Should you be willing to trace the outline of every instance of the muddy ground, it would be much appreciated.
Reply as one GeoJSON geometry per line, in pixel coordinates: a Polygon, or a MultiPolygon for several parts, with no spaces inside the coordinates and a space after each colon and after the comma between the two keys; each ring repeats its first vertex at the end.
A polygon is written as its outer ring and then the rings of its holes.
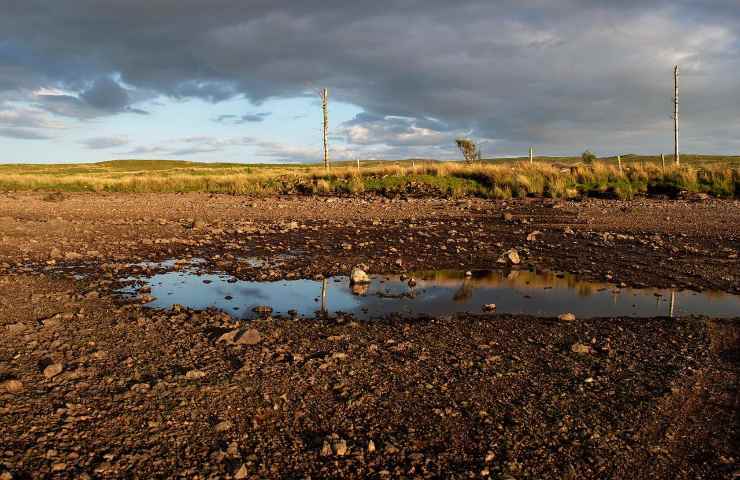
{"type": "Polygon", "coordinates": [[[617,285],[686,288],[740,293],[740,203],[736,201],[594,200],[567,202],[540,200],[493,201],[429,199],[253,198],[196,194],[70,194],[0,193],[0,437],[0,478],[171,478],[732,478],[738,470],[737,378],[740,355],[738,320],[605,318],[562,322],[555,319],[489,314],[410,318],[395,316],[362,323],[346,317],[259,320],[248,324],[217,311],[152,310],[113,293],[118,281],[146,260],[204,258],[208,269],[225,271],[241,279],[311,278],[348,273],[353,264],[364,263],[373,274],[435,269],[532,268],[566,271],[617,285]],[[520,266],[497,263],[503,252],[513,248],[521,255],[520,266]],[[256,266],[252,257],[268,261],[256,266]]]}

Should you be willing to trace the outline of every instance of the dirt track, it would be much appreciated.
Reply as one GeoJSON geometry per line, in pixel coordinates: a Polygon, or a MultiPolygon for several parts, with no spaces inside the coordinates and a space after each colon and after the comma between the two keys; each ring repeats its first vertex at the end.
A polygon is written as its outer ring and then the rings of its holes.
{"type": "Polygon", "coordinates": [[[346,318],[264,319],[247,326],[219,312],[155,311],[121,301],[110,289],[137,261],[191,256],[205,258],[213,268],[251,279],[297,278],[343,273],[362,261],[375,273],[438,268],[495,268],[502,252],[516,247],[527,266],[568,271],[618,284],[740,291],[740,203],[731,201],[683,202],[654,200],[581,202],[312,199],[248,199],[228,196],[75,194],[56,198],[40,194],[0,194],[0,423],[0,473],[13,478],[62,477],[323,478],[731,478],[738,466],[738,320],[684,319],[596,319],[571,322],[498,314],[414,319],[398,317],[365,323],[346,318]],[[241,261],[242,257],[270,258],[290,253],[285,266],[257,268],[241,261]],[[218,340],[224,333],[247,328],[256,330],[243,345],[218,340]],[[62,267],[89,275],[80,281],[59,273],[62,267]]]}

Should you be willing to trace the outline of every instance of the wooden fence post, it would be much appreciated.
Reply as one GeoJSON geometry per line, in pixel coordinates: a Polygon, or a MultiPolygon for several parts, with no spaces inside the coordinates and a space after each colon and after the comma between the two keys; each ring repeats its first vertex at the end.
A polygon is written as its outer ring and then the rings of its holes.
{"type": "Polygon", "coordinates": [[[678,146],[679,136],[679,113],[678,109],[679,103],[679,89],[678,82],[679,70],[679,66],[675,64],[674,69],[674,160],[676,165],[680,165],[680,159],[678,146]]]}
{"type": "Polygon", "coordinates": [[[329,160],[328,137],[328,97],[329,93],[327,88],[321,89],[320,95],[322,100],[323,122],[323,147],[324,165],[326,170],[329,171],[329,160]]]}

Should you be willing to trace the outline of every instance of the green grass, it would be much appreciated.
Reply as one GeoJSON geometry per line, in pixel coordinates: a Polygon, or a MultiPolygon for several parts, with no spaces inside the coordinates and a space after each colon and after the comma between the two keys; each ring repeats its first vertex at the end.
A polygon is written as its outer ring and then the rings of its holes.
{"type": "Polygon", "coordinates": [[[663,169],[659,156],[623,155],[621,172],[615,158],[602,158],[588,165],[582,164],[580,157],[536,157],[532,165],[524,158],[488,159],[472,165],[419,159],[396,161],[363,161],[358,172],[355,162],[336,162],[328,173],[318,164],[258,164],[204,163],[162,160],[120,160],[89,164],[25,165],[0,165],[0,190],[10,191],[201,192],[259,195],[282,194],[328,194],[355,195],[368,192],[389,196],[403,194],[452,197],[475,196],[487,198],[502,198],[533,196],[564,198],[589,195],[630,199],[637,195],[648,193],[662,193],[674,195],[682,191],[707,193],[718,197],[731,198],[740,196],[740,183],[738,172],[740,157],[695,155],[683,155],[681,166],[674,166],[669,156],[663,169]]]}

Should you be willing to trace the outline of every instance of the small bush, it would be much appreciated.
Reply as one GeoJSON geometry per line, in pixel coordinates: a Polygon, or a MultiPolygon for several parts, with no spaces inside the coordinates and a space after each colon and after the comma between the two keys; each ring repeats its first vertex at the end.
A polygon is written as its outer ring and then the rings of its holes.
{"type": "Polygon", "coordinates": [[[589,150],[587,150],[582,153],[581,158],[584,163],[589,164],[593,163],[597,158],[595,154],[589,150]]]}

